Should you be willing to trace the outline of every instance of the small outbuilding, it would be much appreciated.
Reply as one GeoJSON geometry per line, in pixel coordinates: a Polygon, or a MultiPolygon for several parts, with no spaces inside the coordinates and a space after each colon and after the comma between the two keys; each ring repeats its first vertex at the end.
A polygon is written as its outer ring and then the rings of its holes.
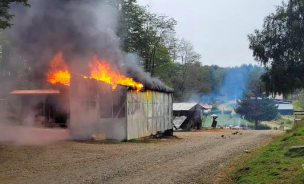
{"type": "Polygon", "coordinates": [[[174,119],[173,123],[176,130],[180,129],[185,130],[189,130],[193,128],[195,128],[199,130],[202,128],[202,111],[205,110],[199,103],[173,103],[173,113],[174,119]],[[186,118],[183,122],[179,121],[182,119],[179,117],[186,117],[186,118]]]}
{"type": "Polygon", "coordinates": [[[39,126],[46,127],[54,127],[59,126],[68,128],[72,139],[78,139],[82,140],[89,139],[93,136],[97,136],[114,140],[127,140],[161,134],[169,135],[173,135],[173,112],[172,108],[173,100],[173,89],[164,91],[146,88],[139,91],[129,87],[118,85],[114,91],[112,85],[104,82],[93,79],[87,79],[77,76],[71,76],[70,87],[64,87],[58,90],[15,90],[10,93],[19,97],[20,101],[20,118],[21,124],[26,124],[27,119],[32,122],[39,122],[39,126]]]}
{"type": "Polygon", "coordinates": [[[278,106],[278,112],[282,115],[293,115],[294,113],[293,104],[289,103],[291,104],[277,104],[278,106]]]}
{"type": "Polygon", "coordinates": [[[120,140],[129,140],[159,134],[173,135],[172,113],[173,91],[160,91],[145,89],[146,90],[137,91],[131,88],[124,86],[119,86],[113,91],[112,85],[91,79],[84,79],[80,77],[71,77],[70,96],[70,128],[72,137],[83,139],[89,138],[92,134],[104,134],[107,139],[120,140]]]}

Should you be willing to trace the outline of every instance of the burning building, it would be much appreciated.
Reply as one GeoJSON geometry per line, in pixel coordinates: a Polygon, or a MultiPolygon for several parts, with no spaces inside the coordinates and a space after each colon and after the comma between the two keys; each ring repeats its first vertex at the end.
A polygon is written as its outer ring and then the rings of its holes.
{"type": "Polygon", "coordinates": [[[71,81],[71,95],[70,128],[72,136],[78,138],[88,138],[93,134],[105,134],[107,139],[124,140],[124,139],[128,140],[153,135],[160,133],[166,133],[171,135],[173,130],[172,119],[172,102],[173,94],[170,92],[166,92],[150,90],[144,90],[138,91],[129,87],[120,85],[113,91],[112,86],[106,83],[90,79],[89,80],[78,77],[73,77],[71,81]]]}
{"type": "Polygon", "coordinates": [[[61,90],[16,90],[10,93],[21,96],[21,119],[21,124],[25,124],[30,111],[36,112],[32,120],[36,121],[40,118],[40,124],[44,126],[51,127],[55,125],[66,126],[70,129],[71,137],[75,139],[88,139],[94,134],[105,134],[107,139],[122,140],[128,140],[163,133],[171,135],[173,131],[172,119],[173,90],[150,89],[142,83],[136,82],[131,78],[126,77],[117,71],[111,69],[110,65],[104,61],[100,61],[94,56],[94,62],[87,63],[91,69],[91,75],[87,76],[71,74],[62,58],[62,54],[58,53],[50,63],[50,69],[47,74],[47,81],[53,84],[53,88],[60,86],[61,90]]]}
{"type": "MultiPolygon", "coordinates": [[[[173,89],[166,87],[160,80],[153,78],[140,67],[140,60],[128,59],[129,54],[120,50],[122,38],[118,38],[116,34],[119,27],[118,19],[120,14],[119,5],[114,6],[106,1],[92,1],[30,0],[31,8],[26,8],[19,5],[12,6],[12,12],[15,16],[13,22],[14,26],[8,32],[9,38],[16,51],[30,66],[31,76],[36,88],[43,91],[11,92],[15,95],[18,94],[21,98],[22,117],[27,115],[27,108],[34,109],[35,115],[41,119],[44,125],[55,126],[59,124],[66,125],[74,138],[84,139],[88,138],[93,134],[105,134],[108,139],[114,139],[118,140],[139,138],[160,132],[172,132],[172,107],[173,89]],[[57,94],[50,93],[46,94],[44,90],[60,90],[57,94]]],[[[26,118],[20,118],[22,122],[26,118]]]]}

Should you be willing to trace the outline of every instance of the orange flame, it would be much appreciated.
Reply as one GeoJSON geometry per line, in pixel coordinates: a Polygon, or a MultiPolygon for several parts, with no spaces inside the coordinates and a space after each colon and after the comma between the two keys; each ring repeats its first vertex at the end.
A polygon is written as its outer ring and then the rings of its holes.
{"type": "Polygon", "coordinates": [[[91,70],[91,75],[90,77],[107,83],[112,85],[112,89],[115,90],[118,84],[126,86],[129,86],[134,88],[138,91],[139,91],[143,88],[143,84],[136,82],[131,78],[126,77],[122,75],[117,72],[113,71],[108,63],[104,61],[100,61],[98,60],[96,54],[93,58],[93,59],[94,60],[89,62],[89,66],[91,70]]]}
{"type": "Polygon", "coordinates": [[[65,63],[62,57],[62,53],[59,53],[51,60],[50,65],[50,70],[47,74],[47,81],[53,84],[59,83],[63,84],[67,86],[70,86],[70,80],[71,76],[65,63]]]}

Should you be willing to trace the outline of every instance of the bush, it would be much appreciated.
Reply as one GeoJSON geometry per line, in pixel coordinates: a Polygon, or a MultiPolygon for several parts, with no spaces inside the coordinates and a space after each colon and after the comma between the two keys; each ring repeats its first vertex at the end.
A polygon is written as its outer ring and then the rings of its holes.
{"type": "Polygon", "coordinates": [[[297,121],[299,122],[295,122],[292,128],[293,129],[287,130],[287,133],[294,132],[292,131],[297,131],[298,129],[298,131],[302,130],[302,127],[304,130],[303,126],[304,128],[304,121],[297,121]]]}
{"type": "Polygon", "coordinates": [[[282,116],[279,112],[275,118],[275,120],[279,120],[282,119],[282,116]]]}
{"type": "Polygon", "coordinates": [[[287,120],[286,123],[287,124],[291,125],[292,123],[293,125],[293,121],[291,120],[287,120]]]}
{"type": "Polygon", "coordinates": [[[217,105],[213,105],[213,106],[211,110],[212,111],[219,111],[219,109],[217,105]]]}
{"type": "Polygon", "coordinates": [[[270,130],[273,129],[269,126],[264,124],[258,124],[258,130],[270,130]]]}
{"type": "Polygon", "coordinates": [[[222,111],[218,110],[213,111],[212,109],[209,114],[213,115],[211,114],[218,114],[216,115],[222,114],[222,111]]]}
{"type": "Polygon", "coordinates": [[[224,112],[223,110],[223,114],[231,115],[232,111],[225,110],[224,112]]]}

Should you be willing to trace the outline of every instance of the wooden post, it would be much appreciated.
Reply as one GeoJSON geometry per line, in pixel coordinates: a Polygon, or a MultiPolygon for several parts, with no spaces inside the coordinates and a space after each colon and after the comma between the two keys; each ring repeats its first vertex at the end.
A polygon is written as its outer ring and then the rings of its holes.
{"type": "Polygon", "coordinates": [[[197,116],[198,116],[197,121],[198,121],[197,124],[197,130],[201,130],[202,128],[202,123],[201,110],[196,110],[197,116]]]}
{"type": "Polygon", "coordinates": [[[19,121],[18,119],[19,122],[21,126],[22,124],[22,117],[23,113],[22,108],[23,110],[22,105],[22,97],[23,99],[22,95],[19,99],[19,107],[18,112],[19,110],[18,117],[19,121]]]}
{"type": "MultiPolygon", "coordinates": [[[[44,118],[46,118],[46,111],[45,113],[46,109],[45,104],[45,98],[46,100],[45,95],[43,95],[43,114],[44,118]]],[[[46,126],[45,125],[45,120],[42,122],[42,125],[46,126]]]]}

